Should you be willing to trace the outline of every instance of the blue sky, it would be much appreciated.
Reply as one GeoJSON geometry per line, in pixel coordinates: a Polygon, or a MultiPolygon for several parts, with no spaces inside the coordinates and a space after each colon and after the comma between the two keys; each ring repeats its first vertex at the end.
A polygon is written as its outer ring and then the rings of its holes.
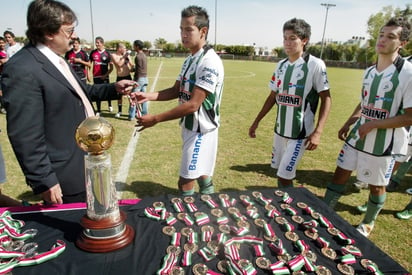
{"type": "MultiPolygon", "coordinates": [[[[354,36],[366,36],[367,22],[369,16],[381,11],[383,7],[392,5],[404,9],[407,3],[412,4],[412,0],[337,0],[325,1],[305,0],[283,1],[273,0],[147,0],[61,0],[75,11],[79,19],[79,23],[76,30],[79,37],[92,42],[92,30],[90,7],[92,2],[94,36],[103,36],[107,40],[117,39],[131,41],[137,39],[154,42],[159,36],[172,43],[180,41],[179,29],[180,19],[180,11],[188,5],[195,4],[207,9],[210,16],[209,42],[230,45],[246,45],[257,44],[255,46],[273,48],[282,45],[282,26],[284,22],[294,17],[305,19],[312,27],[312,42],[321,41],[325,19],[326,9],[321,3],[328,3],[337,5],[328,9],[328,17],[325,34],[325,39],[340,41],[345,41],[354,36]]],[[[30,0],[9,0],[0,18],[0,31],[9,28],[18,36],[24,36],[26,28],[26,12],[30,0]]]]}

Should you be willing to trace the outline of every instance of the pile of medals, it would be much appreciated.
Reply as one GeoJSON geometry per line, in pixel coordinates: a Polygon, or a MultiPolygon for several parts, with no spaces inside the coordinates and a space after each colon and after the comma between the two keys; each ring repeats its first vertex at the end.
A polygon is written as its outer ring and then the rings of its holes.
{"type": "Polygon", "coordinates": [[[38,251],[38,244],[34,242],[27,242],[31,239],[38,233],[38,229],[28,229],[22,232],[20,231],[25,224],[22,220],[12,219],[10,211],[4,211],[0,216],[0,274],[7,274],[14,268],[20,266],[29,266],[39,264],[55,258],[61,254],[66,249],[66,245],[63,241],[58,240],[49,251],[40,253],[38,251]]]}
{"type": "Polygon", "coordinates": [[[362,258],[362,252],[355,245],[355,240],[349,238],[337,228],[324,216],[303,202],[294,203],[294,199],[285,191],[275,190],[273,199],[264,197],[262,193],[257,191],[252,192],[250,196],[242,193],[239,197],[240,202],[226,194],[218,194],[216,201],[209,195],[201,195],[201,202],[195,202],[194,197],[172,198],[170,202],[173,210],[168,211],[164,202],[154,202],[152,207],[146,207],[144,211],[146,216],[163,224],[162,232],[170,237],[170,243],[157,274],[185,274],[184,267],[190,267],[194,274],[219,274],[205,264],[217,258],[217,269],[223,274],[233,274],[250,275],[257,274],[259,269],[266,273],[277,274],[304,274],[308,273],[323,274],[332,274],[331,270],[325,266],[316,263],[319,253],[336,264],[336,268],[343,274],[351,275],[356,273],[352,265],[359,262],[368,274],[382,274],[374,261],[362,258]],[[205,203],[210,210],[210,215],[199,210],[196,203],[205,203]],[[316,244],[316,252],[298,233],[302,233],[312,242],[316,244]],[[341,247],[340,251],[332,248],[328,240],[332,239],[341,247]],[[330,234],[329,238],[321,237],[320,229],[325,230],[330,234]],[[192,259],[196,252],[203,261],[193,262],[192,259]],[[284,238],[280,238],[277,233],[279,229],[284,238]]]}

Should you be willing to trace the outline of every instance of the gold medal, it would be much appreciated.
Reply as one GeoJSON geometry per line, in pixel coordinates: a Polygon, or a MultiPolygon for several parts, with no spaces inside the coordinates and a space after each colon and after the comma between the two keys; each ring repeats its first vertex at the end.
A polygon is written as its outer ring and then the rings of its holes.
{"type": "Polygon", "coordinates": [[[280,206],[280,208],[284,210],[291,207],[290,206],[290,205],[285,203],[281,203],[280,206]]]}
{"type": "Polygon", "coordinates": [[[271,211],[272,210],[277,208],[273,205],[271,204],[267,204],[266,203],[265,208],[267,211],[271,211]]]}
{"type": "Polygon", "coordinates": [[[312,212],[311,214],[312,218],[316,219],[316,220],[320,218],[321,217],[320,213],[316,212],[312,212]]]}
{"type": "Polygon", "coordinates": [[[335,260],[337,255],[335,251],[335,250],[331,249],[333,248],[327,247],[323,247],[321,250],[322,254],[326,257],[330,259],[335,260]]]}
{"type": "Polygon", "coordinates": [[[179,198],[172,198],[171,201],[173,203],[179,203],[183,201],[179,198]]]}
{"type": "Polygon", "coordinates": [[[292,215],[292,220],[299,224],[303,223],[304,220],[301,216],[295,215],[293,217],[292,215]]]}
{"type": "Polygon", "coordinates": [[[229,200],[230,199],[229,195],[225,194],[219,194],[219,198],[225,200],[229,200]]]}
{"type": "Polygon", "coordinates": [[[226,274],[227,272],[227,268],[228,264],[226,260],[220,260],[217,264],[217,269],[222,273],[226,274]]]}
{"type": "Polygon", "coordinates": [[[251,198],[247,195],[243,195],[245,194],[239,196],[239,197],[242,201],[247,200],[248,200],[251,198]]]}
{"type": "Polygon", "coordinates": [[[368,259],[362,259],[360,260],[360,264],[361,264],[363,268],[367,269],[368,266],[373,265],[377,267],[376,263],[368,259]]]}
{"type": "Polygon", "coordinates": [[[308,205],[306,203],[302,202],[297,202],[297,206],[302,209],[304,209],[308,207],[308,205]]]}
{"type": "Polygon", "coordinates": [[[197,217],[205,215],[207,215],[203,212],[196,212],[195,211],[194,216],[197,217]]]}
{"type": "Polygon", "coordinates": [[[264,239],[270,242],[273,242],[277,240],[278,238],[276,235],[272,236],[264,235],[264,239]]]}
{"type": "Polygon", "coordinates": [[[240,209],[238,209],[235,207],[229,207],[227,211],[229,212],[227,213],[233,214],[241,212],[238,210],[240,209]]]}
{"type": "Polygon", "coordinates": [[[337,268],[342,274],[347,275],[351,275],[355,274],[354,268],[351,266],[347,264],[339,263],[337,266],[337,268]]]}
{"type": "Polygon", "coordinates": [[[208,225],[205,225],[201,227],[201,232],[209,232],[213,233],[214,232],[214,228],[212,226],[208,225]]]}
{"type": "Polygon", "coordinates": [[[315,263],[317,259],[317,255],[312,251],[311,250],[307,250],[303,252],[302,255],[309,259],[309,261],[310,259],[312,263],[315,263]]]}
{"type": "Polygon", "coordinates": [[[216,252],[219,250],[219,243],[215,240],[213,240],[207,243],[207,247],[213,251],[216,252]]]}
{"type": "Polygon", "coordinates": [[[193,230],[193,229],[189,227],[185,227],[180,230],[182,231],[180,231],[183,236],[188,237],[191,232],[192,234],[193,230]]]}
{"type": "Polygon", "coordinates": [[[282,197],[284,195],[284,191],[278,190],[277,190],[273,193],[277,196],[282,197]]]}
{"type": "Polygon", "coordinates": [[[257,191],[253,191],[255,192],[252,192],[252,196],[256,198],[260,198],[262,195],[262,193],[257,191]]]}
{"type": "Polygon", "coordinates": [[[201,198],[202,201],[206,201],[211,200],[211,196],[207,194],[202,194],[200,198],[201,198]]]}
{"type": "Polygon", "coordinates": [[[238,261],[238,265],[243,269],[247,267],[251,264],[249,260],[245,259],[241,259],[238,261]]]}
{"type": "Polygon", "coordinates": [[[182,212],[177,214],[177,219],[180,220],[184,220],[185,216],[186,218],[187,213],[184,213],[182,212]]]}
{"type": "Polygon", "coordinates": [[[299,238],[298,234],[293,231],[289,231],[285,233],[285,237],[289,240],[294,242],[298,240],[299,240],[299,238]]]}
{"type": "Polygon", "coordinates": [[[259,257],[257,258],[256,258],[255,262],[257,266],[261,269],[265,270],[269,270],[270,268],[271,263],[270,260],[264,257],[259,257]]]}
{"type": "Polygon", "coordinates": [[[310,229],[306,229],[304,232],[305,235],[309,238],[313,240],[316,240],[319,236],[320,235],[316,232],[311,231],[310,229]]]}
{"type": "Polygon", "coordinates": [[[174,266],[171,270],[170,274],[173,275],[184,275],[185,273],[184,269],[182,267],[178,266],[174,266]]]}
{"type": "Polygon", "coordinates": [[[226,224],[222,224],[220,225],[219,226],[219,231],[226,234],[230,234],[231,230],[230,231],[230,226],[226,224]]]}
{"type": "Polygon", "coordinates": [[[328,233],[334,236],[337,236],[340,232],[340,230],[334,227],[331,227],[327,228],[328,233]]]}
{"type": "Polygon", "coordinates": [[[281,216],[275,218],[276,223],[280,224],[281,225],[282,225],[288,222],[284,217],[279,217],[281,216]]]}
{"type": "Polygon", "coordinates": [[[318,275],[332,275],[332,273],[327,267],[319,265],[318,267],[317,265],[317,270],[314,272],[318,275]]]}
{"type": "Polygon", "coordinates": [[[201,263],[198,263],[193,266],[192,270],[195,275],[206,275],[208,270],[207,266],[206,265],[201,263]]]}
{"type": "Polygon", "coordinates": [[[261,218],[258,218],[254,220],[255,225],[259,227],[263,228],[266,223],[266,222],[265,220],[261,218]]]}
{"type": "Polygon", "coordinates": [[[250,228],[250,224],[247,222],[243,220],[238,220],[240,221],[236,221],[238,222],[236,223],[238,227],[244,228],[248,228],[248,229],[250,228]]]}
{"type": "Polygon", "coordinates": [[[279,255],[277,257],[278,260],[283,262],[286,263],[292,259],[291,255],[286,253],[287,254],[279,255]]]}
{"type": "Polygon", "coordinates": [[[303,275],[307,274],[303,271],[299,270],[300,271],[295,271],[291,274],[294,275],[303,275]]]}
{"type": "Polygon", "coordinates": [[[164,226],[162,229],[162,231],[165,235],[172,236],[176,231],[175,227],[171,226],[164,226]]]}
{"type": "Polygon", "coordinates": [[[196,252],[198,249],[198,245],[194,243],[185,243],[183,249],[186,251],[190,251],[192,253],[196,252]]]}
{"type": "Polygon", "coordinates": [[[218,217],[222,217],[224,214],[224,213],[221,209],[215,208],[211,210],[211,214],[214,216],[218,217]]]}
{"type": "Polygon", "coordinates": [[[166,250],[167,254],[175,254],[177,257],[181,252],[181,248],[177,246],[171,245],[169,245],[166,250]]]}
{"type": "Polygon", "coordinates": [[[183,199],[185,203],[191,204],[189,203],[194,203],[195,201],[194,197],[189,196],[185,196],[187,197],[183,197],[185,198],[183,199]]]}
{"type": "Polygon", "coordinates": [[[153,205],[154,208],[164,208],[165,204],[162,202],[154,202],[153,205]]]}

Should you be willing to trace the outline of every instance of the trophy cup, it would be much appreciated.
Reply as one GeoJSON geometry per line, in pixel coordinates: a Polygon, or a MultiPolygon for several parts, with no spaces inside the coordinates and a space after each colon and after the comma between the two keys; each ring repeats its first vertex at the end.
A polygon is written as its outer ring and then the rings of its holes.
{"type": "Polygon", "coordinates": [[[112,145],[114,137],[114,130],[111,124],[106,120],[97,116],[93,116],[85,119],[77,128],[75,137],[77,143],[80,148],[88,153],[85,157],[85,178],[87,202],[87,213],[81,219],[80,223],[84,229],[76,241],[76,245],[83,250],[91,252],[107,252],[123,248],[133,241],[135,233],[133,229],[125,223],[126,215],[123,211],[119,210],[116,188],[111,176],[111,160],[110,155],[106,151],[112,145]]]}

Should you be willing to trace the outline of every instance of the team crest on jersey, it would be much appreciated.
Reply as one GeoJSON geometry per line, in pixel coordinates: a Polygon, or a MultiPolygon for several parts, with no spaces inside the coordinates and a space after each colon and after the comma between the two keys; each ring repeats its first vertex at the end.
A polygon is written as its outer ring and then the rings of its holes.
{"type": "Polygon", "coordinates": [[[278,94],[276,98],[276,102],[281,105],[283,105],[295,107],[300,107],[302,103],[302,99],[300,96],[294,95],[290,95],[286,93],[282,94],[278,94]]]}
{"type": "Polygon", "coordinates": [[[385,82],[382,86],[382,91],[385,93],[392,91],[393,87],[393,83],[389,81],[385,82]]]}
{"type": "Polygon", "coordinates": [[[372,120],[380,120],[385,119],[389,117],[389,113],[387,110],[378,108],[375,108],[373,104],[368,104],[370,105],[364,106],[362,108],[361,115],[367,119],[372,120]]]}
{"type": "Polygon", "coordinates": [[[297,70],[296,73],[296,80],[300,80],[303,79],[305,74],[304,73],[301,69],[299,70],[297,70]]]}

